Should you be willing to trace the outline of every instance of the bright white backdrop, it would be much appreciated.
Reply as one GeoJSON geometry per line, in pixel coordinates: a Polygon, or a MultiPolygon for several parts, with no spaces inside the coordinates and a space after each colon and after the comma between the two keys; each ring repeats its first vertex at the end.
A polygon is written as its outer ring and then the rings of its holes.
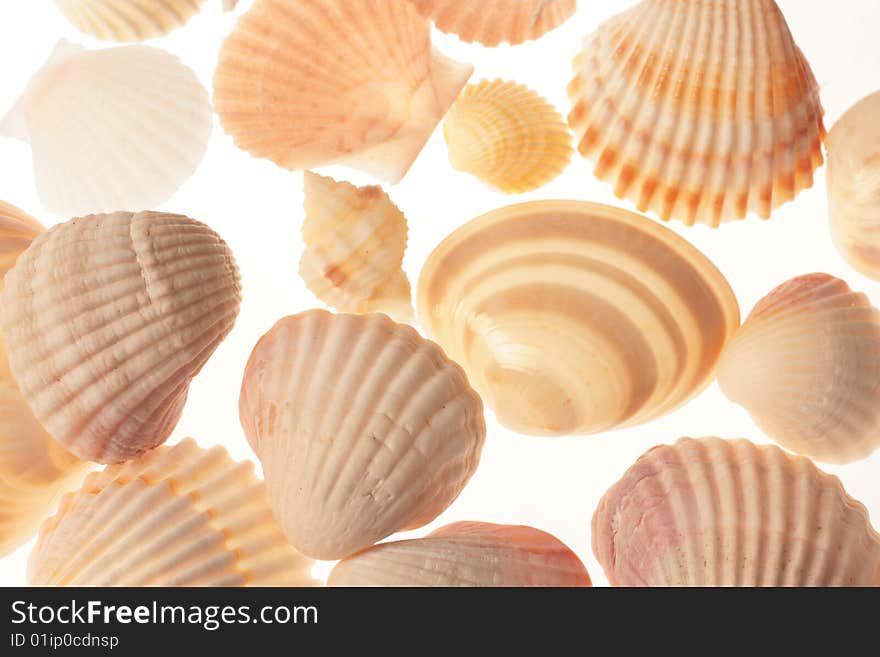
{"type": "MultiPolygon", "coordinates": [[[[233,247],[244,277],[244,302],[236,327],[192,385],[186,410],[170,442],[192,435],[203,445],[223,444],[238,459],[253,458],[238,421],[237,403],[242,371],[253,343],[280,317],[320,305],[299,279],[296,268],[301,251],[302,177],[238,151],[216,124],[206,157],[194,177],[161,209],[186,214],[212,225],[233,247]]],[[[585,562],[596,584],[607,583],[590,547],[590,518],[602,494],[649,447],[685,436],[747,437],[759,443],[767,441],[743,409],[730,404],[715,385],[671,416],[640,427],[594,436],[559,438],[522,437],[503,429],[488,412],[488,438],[478,473],[450,509],[427,528],[399,536],[419,536],[440,525],[464,519],[533,525],[557,535],[574,549],[585,562]]],[[[880,305],[880,286],[849,268],[832,246],[828,231],[824,168],[812,188],[776,212],[769,223],[754,218],[715,229],[669,225],[704,251],[730,280],[745,315],[760,297],[780,282],[799,274],[821,270],[841,277],[880,305]]],[[[452,230],[485,211],[519,201],[556,198],[582,199],[620,205],[606,186],[593,178],[589,164],[577,158],[561,178],[533,193],[511,198],[488,190],[475,179],[450,169],[442,136],[438,130],[402,183],[388,191],[410,220],[410,242],[404,265],[414,285],[427,254],[452,230]]],[[[855,101],[880,87],[880,48],[875,29],[880,23],[880,3],[875,0],[779,0],[796,40],[811,63],[821,87],[828,127],[855,101]]],[[[489,49],[437,33],[434,40],[446,54],[475,63],[474,81],[486,77],[510,78],[540,91],[566,114],[570,106],[565,91],[581,39],[606,18],[634,4],[633,0],[581,0],[578,14],[563,27],[530,44],[489,49]]],[[[0,114],[4,113],[61,36],[94,48],[108,46],[80,34],[56,11],[53,0],[3,0],[0,6],[0,114]]],[[[209,87],[219,47],[236,17],[221,13],[221,0],[207,0],[203,12],[182,29],[149,43],[178,54],[209,87]]],[[[52,225],[68,218],[45,212],[35,194],[28,146],[0,137],[0,197],[52,225]]],[[[824,468],[840,476],[849,492],[868,506],[876,527],[880,525],[880,451],[871,458],[848,466],[824,468]]],[[[22,585],[30,544],[0,561],[0,585],[22,585]]],[[[321,171],[360,184],[374,182],[362,175],[332,167],[321,171]]],[[[241,0],[236,16],[251,6],[250,0],[241,0]]],[[[325,573],[330,565],[319,563],[318,571],[325,573]]]]}

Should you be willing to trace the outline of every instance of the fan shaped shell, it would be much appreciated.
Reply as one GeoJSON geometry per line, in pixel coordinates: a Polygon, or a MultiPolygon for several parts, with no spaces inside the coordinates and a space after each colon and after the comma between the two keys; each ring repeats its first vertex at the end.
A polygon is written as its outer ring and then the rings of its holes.
{"type": "Polygon", "coordinates": [[[55,0],[55,3],[68,20],[84,33],[99,39],[117,41],[140,41],[162,36],[186,23],[190,18],[198,13],[205,0],[55,0]]]}

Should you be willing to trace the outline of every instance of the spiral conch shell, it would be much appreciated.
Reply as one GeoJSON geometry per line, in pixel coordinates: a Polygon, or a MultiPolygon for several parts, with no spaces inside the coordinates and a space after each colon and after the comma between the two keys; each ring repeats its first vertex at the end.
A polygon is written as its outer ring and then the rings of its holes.
{"type": "Polygon", "coordinates": [[[766,434],[785,447],[817,460],[834,463],[846,463],[866,457],[880,445],[880,311],[873,307],[864,294],[853,292],[845,282],[826,274],[813,274],[793,279],[776,288],[760,301],[723,352],[718,371],[718,380],[724,393],[732,400],[745,407],[766,434]]]}
{"type": "Polygon", "coordinates": [[[400,181],[473,71],[472,66],[453,62],[431,46],[429,25],[406,0],[312,0],[308,2],[289,2],[285,0],[257,0],[224,43],[214,81],[216,109],[223,126],[240,148],[289,169],[306,169],[336,163],[360,169],[392,183],[400,181]]]}
{"type": "Polygon", "coordinates": [[[87,477],[81,489],[64,497],[57,514],[45,522],[29,562],[29,581],[34,585],[99,586],[316,586],[310,573],[314,564],[286,542],[267,504],[265,486],[254,476],[252,463],[235,463],[223,448],[202,449],[190,438],[172,447],[162,446],[133,462],[109,467],[87,477]]]}
{"type": "Polygon", "coordinates": [[[173,30],[182,26],[193,16],[199,12],[204,0],[56,0],[55,3],[64,15],[81,31],[89,35],[100,39],[118,41],[140,41],[162,36],[173,30]]]}
{"type": "Polygon", "coordinates": [[[129,460],[165,441],[180,417],[190,382],[234,325],[240,302],[240,278],[231,250],[209,227],[187,217],[149,212],[119,212],[76,219],[59,225],[37,238],[7,275],[2,297],[3,331],[10,367],[29,406],[51,435],[80,458],[106,463],[129,460]]]}
{"type": "Polygon", "coordinates": [[[880,536],[872,529],[865,508],[847,495],[838,479],[817,469],[807,458],[791,455],[774,446],[757,446],[747,440],[682,439],[673,446],[658,446],[643,455],[604,496],[592,520],[593,550],[613,586],[868,586],[880,584],[880,536]]]}
{"type": "Polygon", "coordinates": [[[418,281],[418,318],[452,358],[463,365],[473,385],[505,426],[522,433],[541,435],[586,434],[640,423],[664,414],[684,403],[709,383],[723,345],[740,323],[736,299],[724,277],[699,251],[665,227],[634,214],[607,206],[574,201],[545,201],[510,206],[483,215],[454,232],[431,254],[418,281]]]}
{"type": "Polygon", "coordinates": [[[444,527],[421,539],[398,541],[380,544],[341,561],[333,570],[328,581],[329,586],[395,586],[583,587],[591,585],[590,577],[580,559],[564,544],[550,534],[531,527],[502,525],[478,522],[459,522],[444,527]]]}
{"type": "Polygon", "coordinates": [[[460,369],[436,345],[420,337],[412,327],[394,323],[384,315],[333,315],[324,311],[311,311],[280,320],[255,346],[245,372],[240,401],[241,420],[249,442],[263,464],[270,503],[290,542],[306,555],[328,560],[348,556],[399,530],[416,528],[430,522],[455,499],[476,469],[486,432],[481,403],[460,369]]]}
{"type": "Polygon", "coordinates": [[[317,297],[338,311],[356,313],[383,312],[400,321],[410,321],[413,314],[409,280],[401,267],[407,241],[407,221],[403,214],[379,186],[371,186],[359,188],[346,182],[340,182],[306,171],[304,184],[306,217],[302,231],[306,248],[300,263],[300,274],[308,287],[317,297]]]}
{"type": "Polygon", "coordinates": [[[444,132],[453,166],[457,169],[471,173],[492,187],[506,193],[521,193],[540,187],[560,175],[569,163],[573,152],[571,135],[564,119],[547,100],[525,86],[501,80],[494,80],[468,86],[453,105],[444,122],[444,132]]]}
{"type": "Polygon", "coordinates": [[[568,90],[574,107],[568,119],[578,138],[580,153],[595,162],[596,177],[613,183],[616,196],[633,201],[641,211],[652,211],[664,219],[675,218],[690,224],[697,222],[718,226],[721,222],[745,217],[749,211],[768,219],[771,211],[812,185],[814,171],[822,162],[821,146],[824,130],[818,86],[809,65],[794,42],[784,18],[774,0],[646,0],[606,22],[585,40],[582,54],[575,60],[575,77],[568,90]]]}

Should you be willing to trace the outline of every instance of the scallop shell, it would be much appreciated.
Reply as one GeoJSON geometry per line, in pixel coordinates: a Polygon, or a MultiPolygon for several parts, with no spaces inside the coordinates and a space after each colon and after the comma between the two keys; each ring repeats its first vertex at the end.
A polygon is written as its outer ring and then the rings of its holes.
{"type": "Polygon", "coordinates": [[[58,225],[34,241],[7,276],[2,298],[3,328],[11,370],[36,417],[57,440],[80,458],[107,463],[131,459],[165,441],[181,415],[190,382],[233,326],[240,305],[240,280],[234,259],[227,245],[208,227],[187,217],[150,212],[117,214],[93,215],[58,225]]]}
{"type": "Polygon", "coordinates": [[[190,438],[173,447],[161,447],[132,462],[107,468],[88,477],[80,490],[64,497],[57,514],[45,522],[30,559],[28,576],[31,584],[74,586],[306,586],[318,584],[310,575],[314,563],[297,552],[285,540],[268,507],[264,484],[255,477],[251,462],[236,463],[223,448],[202,449],[190,438]]]}
{"type": "Polygon", "coordinates": [[[669,412],[691,398],[711,381],[720,351],[739,323],[738,304],[725,278],[699,251],[665,227],[618,208],[575,201],[545,201],[509,206],[481,216],[453,233],[431,254],[418,281],[418,319],[454,360],[462,364],[474,386],[504,425],[520,433],[539,435],[587,434],[640,423],[669,412]]]}
{"type": "Polygon", "coordinates": [[[250,443],[263,465],[272,507],[291,543],[305,554],[320,559],[336,559],[350,555],[399,530],[417,528],[435,519],[457,496],[476,469],[485,436],[481,401],[470,387],[461,368],[446,358],[438,346],[420,337],[413,328],[395,323],[383,315],[333,315],[324,311],[311,311],[280,320],[256,345],[245,370],[240,403],[241,422],[250,443]]]}
{"type": "Polygon", "coordinates": [[[361,169],[391,183],[400,181],[471,74],[472,66],[453,62],[431,46],[429,25],[406,0],[314,0],[294,3],[283,0],[258,0],[240,19],[223,45],[215,78],[215,106],[223,126],[240,148],[289,169],[307,169],[334,163],[361,169]]]}
{"type": "Polygon", "coordinates": [[[765,433],[783,446],[817,460],[833,463],[846,463],[866,457],[880,445],[880,312],[872,306],[864,294],[853,292],[845,282],[826,274],[813,274],[793,279],[778,287],[760,301],[725,350],[719,364],[718,379],[724,393],[733,401],[745,407],[765,433]]]}
{"type": "Polygon", "coordinates": [[[590,577],[580,559],[563,543],[548,533],[529,527],[473,522],[459,522],[444,527],[421,539],[397,541],[378,545],[341,561],[333,570],[328,581],[329,586],[409,586],[470,587],[474,586],[503,587],[582,587],[591,585],[590,577]]]}
{"type": "Polygon", "coordinates": [[[123,208],[150,209],[167,201],[193,173],[205,153],[213,122],[208,94],[193,72],[170,53],[144,46],[127,46],[90,51],[62,41],[28,86],[24,94],[0,124],[0,135],[27,141],[31,145],[37,190],[41,202],[59,215],[74,216],[123,208]]]}
{"type": "Polygon", "coordinates": [[[503,42],[513,45],[536,39],[567,21],[576,11],[576,0],[410,0],[423,15],[434,21],[438,29],[447,33],[453,33],[466,42],[478,42],[487,46],[496,46],[503,42]]]}
{"type": "Polygon", "coordinates": [[[872,529],[865,508],[847,495],[838,479],[817,469],[808,459],[791,455],[774,446],[757,446],[746,440],[682,439],[673,446],[658,446],[643,455],[604,496],[592,520],[593,551],[614,586],[868,586],[880,584],[880,536],[872,529]]]}
{"type": "Polygon", "coordinates": [[[118,41],[140,41],[162,36],[173,30],[182,26],[193,16],[197,14],[205,0],[55,0],[55,3],[68,20],[82,32],[98,39],[118,41]]]}
{"type": "Polygon", "coordinates": [[[444,131],[452,164],[457,169],[474,175],[495,189],[507,193],[520,193],[536,189],[556,178],[568,166],[573,152],[571,135],[564,119],[547,100],[525,86],[501,80],[494,80],[468,86],[453,105],[444,122],[444,131]]]}
{"type": "Polygon", "coordinates": [[[574,108],[568,119],[577,136],[581,154],[595,162],[595,176],[613,184],[615,196],[633,201],[641,211],[651,211],[662,217],[717,226],[723,221],[744,218],[749,211],[768,219],[772,211],[812,185],[814,170],[822,164],[821,146],[824,130],[818,87],[807,61],[795,44],[782,14],[773,0],[646,0],[606,22],[585,40],[582,54],[575,60],[575,77],[568,89],[574,108]]]}
{"type": "Polygon", "coordinates": [[[402,321],[410,321],[413,315],[410,284],[401,267],[407,241],[407,221],[403,214],[379,186],[357,187],[345,182],[340,182],[309,172],[305,172],[305,220],[302,231],[306,248],[300,263],[300,274],[310,290],[320,299],[336,310],[355,313],[383,312],[402,321]]]}

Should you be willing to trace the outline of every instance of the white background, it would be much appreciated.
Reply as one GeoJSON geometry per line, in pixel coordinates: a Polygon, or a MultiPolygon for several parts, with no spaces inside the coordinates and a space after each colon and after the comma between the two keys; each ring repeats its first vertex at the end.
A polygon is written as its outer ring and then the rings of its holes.
{"type": "MultiPolygon", "coordinates": [[[[296,269],[301,252],[302,176],[238,151],[216,124],[206,157],[194,177],[161,209],[186,214],[209,224],[231,243],[244,278],[244,302],[236,327],[191,386],[188,405],[171,441],[192,435],[203,445],[223,444],[238,459],[253,458],[238,422],[237,403],[242,371],[253,343],[280,317],[320,305],[299,279],[296,269]]],[[[441,524],[464,519],[533,525],[557,535],[580,555],[597,585],[607,582],[590,548],[590,518],[601,496],[647,448],[685,436],[747,437],[759,443],[767,441],[743,409],[728,402],[714,385],[675,414],[640,427],[601,435],[561,438],[522,437],[501,428],[487,412],[488,437],[478,472],[453,506],[430,526],[402,536],[420,536],[441,524]]],[[[818,172],[815,186],[776,212],[768,223],[752,218],[716,229],[669,224],[705,252],[729,279],[739,299],[744,317],[760,297],[787,278],[817,270],[840,276],[880,304],[880,285],[851,270],[833,248],[828,234],[824,168],[818,172]]],[[[468,220],[491,209],[523,200],[567,198],[630,206],[615,199],[606,185],[593,179],[589,164],[577,157],[562,177],[534,193],[511,198],[488,190],[475,179],[450,169],[441,132],[437,131],[403,182],[389,191],[409,219],[410,241],[404,265],[415,287],[421,264],[443,237],[468,220]]],[[[811,63],[820,84],[828,128],[851,104],[880,87],[880,3],[876,0],[778,0],[796,40],[811,63]]],[[[623,0],[581,0],[578,14],[561,28],[530,44],[489,49],[434,32],[435,41],[446,54],[476,64],[475,81],[485,77],[503,77],[534,87],[566,113],[570,108],[565,90],[581,40],[603,20],[635,3],[623,0]]],[[[78,33],[48,0],[3,0],[0,4],[0,112],[4,113],[61,36],[94,48],[108,46],[78,33]]],[[[184,28],[150,43],[178,54],[209,88],[219,48],[236,17],[221,13],[221,0],[207,0],[202,12],[184,28]]],[[[0,197],[51,225],[67,219],[44,211],[35,194],[28,146],[0,137],[0,197]]],[[[876,527],[880,522],[880,454],[846,467],[823,467],[841,477],[849,493],[869,507],[876,527]]],[[[0,585],[22,585],[30,544],[0,561],[0,585]]],[[[321,171],[360,184],[375,182],[348,170],[331,168],[321,171]]],[[[241,0],[236,16],[246,10],[252,2],[241,0]]],[[[317,570],[325,574],[330,565],[320,563],[317,570]]]]}

